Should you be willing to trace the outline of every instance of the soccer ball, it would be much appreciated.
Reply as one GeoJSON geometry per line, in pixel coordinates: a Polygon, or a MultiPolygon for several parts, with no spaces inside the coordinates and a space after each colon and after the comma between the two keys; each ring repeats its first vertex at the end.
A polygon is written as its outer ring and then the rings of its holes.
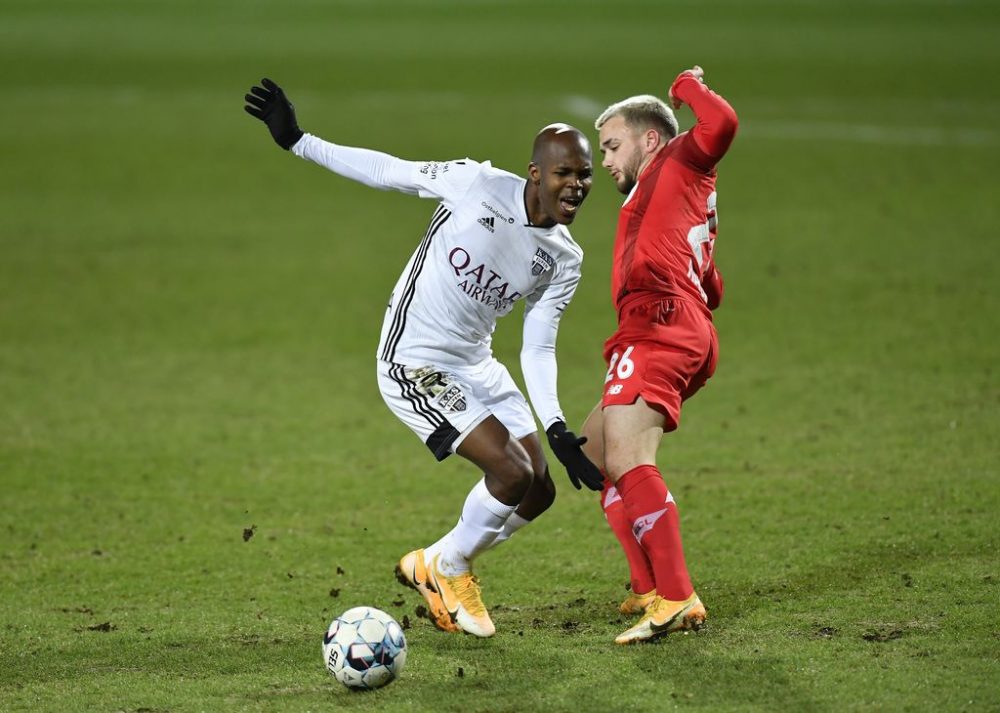
{"type": "Polygon", "coordinates": [[[393,681],[403,670],[407,653],[407,644],[401,627],[388,613],[372,607],[360,606],[349,609],[332,621],[324,637],[322,649],[324,662],[328,670],[336,679],[349,688],[356,689],[372,689],[381,687],[393,681]]]}

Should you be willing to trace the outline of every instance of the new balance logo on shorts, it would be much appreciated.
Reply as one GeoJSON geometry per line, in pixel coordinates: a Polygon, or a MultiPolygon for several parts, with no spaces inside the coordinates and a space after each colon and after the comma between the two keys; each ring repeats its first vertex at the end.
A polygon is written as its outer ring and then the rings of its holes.
{"type": "Polygon", "coordinates": [[[494,231],[494,216],[479,218],[478,222],[490,232],[493,233],[494,231]]]}

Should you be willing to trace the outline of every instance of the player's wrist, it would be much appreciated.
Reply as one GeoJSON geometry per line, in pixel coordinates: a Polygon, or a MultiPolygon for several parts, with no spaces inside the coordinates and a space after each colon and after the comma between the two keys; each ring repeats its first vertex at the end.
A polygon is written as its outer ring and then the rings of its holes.
{"type": "Polygon", "coordinates": [[[691,70],[685,70],[676,77],[669,90],[670,95],[683,102],[688,103],[687,97],[691,96],[691,92],[695,90],[694,85],[703,85],[691,70]]]}
{"type": "Polygon", "coordinates": [[[295,144],[299,142],[304,135],[304,132],[296,126],[295,127],[282,133],[279,137],[275,137],[278,144],[285,150],[291,150],[295,144]]]}
{"type": "Polygon", "coordinates": [[[561,420],[556,420],[546,428],[546,434],[550,440],[555,437],[567,431],[567,427],[565,422],[561,420]]]}

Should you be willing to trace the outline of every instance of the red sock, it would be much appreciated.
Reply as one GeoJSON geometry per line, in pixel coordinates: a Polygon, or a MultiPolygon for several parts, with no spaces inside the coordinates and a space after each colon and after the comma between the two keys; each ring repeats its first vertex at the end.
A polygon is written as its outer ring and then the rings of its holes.
{"type": "Polygon", "coordinates": [[[681,539],[677,509],[658,469],[652,465],[643,465],[626,472],[616,484],[623,501],[626,514],[638,541],[652,565],[657,593],[668,600],[681,601],[693,594],[693,588],[686,568],[681,539]]]}
{"type": "Polygon", "coordinates": [[[625,554],[629,565],[631,590],[636,594],[646,594],[655,588],[654,573],[647,555],[634,536],[631,523],[626,514],[624,504],[617,490],[606,478],[601,498],[601,504],[607,520],[625,554]]]}

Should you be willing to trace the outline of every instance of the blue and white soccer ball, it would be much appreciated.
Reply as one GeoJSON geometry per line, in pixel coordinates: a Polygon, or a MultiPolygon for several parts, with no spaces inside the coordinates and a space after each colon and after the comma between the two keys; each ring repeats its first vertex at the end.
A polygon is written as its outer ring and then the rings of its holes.
{"type": "Polygon", "coordinates": [[[407,653],[407,644],[401,627],[388,613],[372,607],[360,606],[349,609],[332,621],[324,637],[322,650],[325,665],[331,674],[347,687],[355,689],[372,689],[385,686],[399,676],[404,667],[407,653]]]}

